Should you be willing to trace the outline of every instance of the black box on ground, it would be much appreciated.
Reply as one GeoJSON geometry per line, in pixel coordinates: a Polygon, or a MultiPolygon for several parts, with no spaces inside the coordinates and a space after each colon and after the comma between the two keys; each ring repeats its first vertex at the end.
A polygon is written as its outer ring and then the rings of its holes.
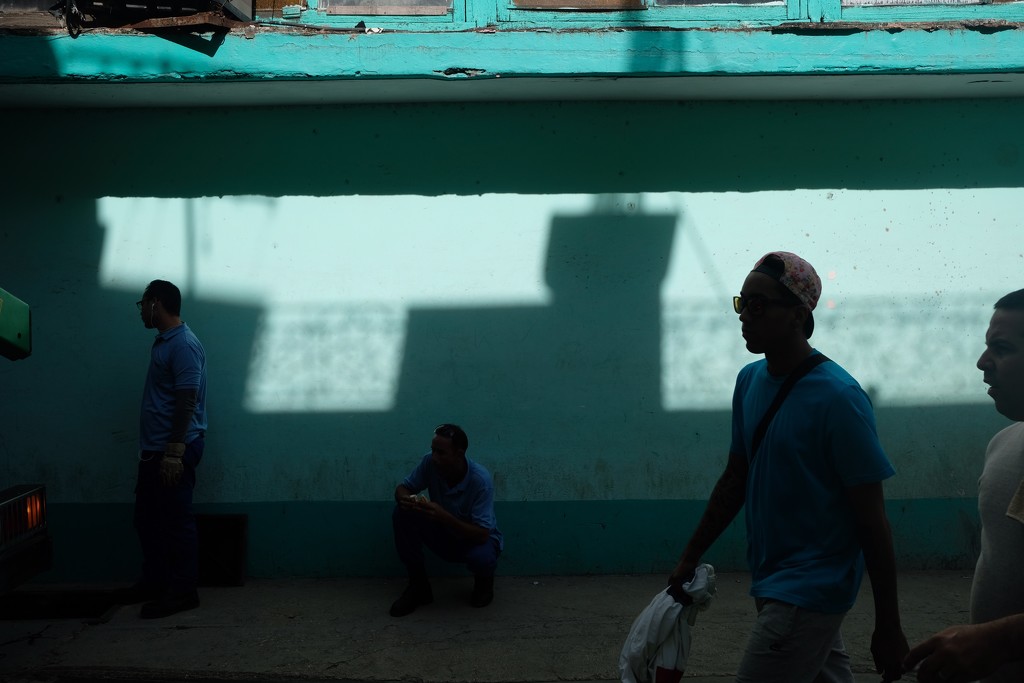
{"type": "Polygon", "coordinates": [[[199,563],[199,586],[244,586],[246,572],[248,525],[248,516],[244,514],[197,514],[196,518],[198,535],[199,563]]]}

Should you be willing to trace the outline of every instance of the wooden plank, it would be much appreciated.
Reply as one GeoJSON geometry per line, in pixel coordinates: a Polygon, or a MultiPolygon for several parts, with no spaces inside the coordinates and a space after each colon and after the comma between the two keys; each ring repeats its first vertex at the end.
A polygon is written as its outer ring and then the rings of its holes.
{"type": "Polygon", "coordinates": [[[603,11],[647,9],[642,0],[518,0],[514,2],[516,9],[570,10],[603,11]]]}
{"type": "Polygon", "coordinates": [[[391,4],[345,4],[328,0],[326,8],[326,14],[331,15],[417,16],[435,16],[448,14],[451,10],[450,6],[434,4],[428,5],[408,5],[396,4],[391,0],[391,4]]]}

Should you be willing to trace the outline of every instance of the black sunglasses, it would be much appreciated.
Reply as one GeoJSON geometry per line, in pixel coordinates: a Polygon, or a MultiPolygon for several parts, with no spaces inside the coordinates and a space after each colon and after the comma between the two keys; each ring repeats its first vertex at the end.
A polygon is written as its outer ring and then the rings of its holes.
{"type": "Polygon", "coordinates": [[[800,305],[783,299],[766,297],[761,295],[753,295],[748,297],[742,295],[733,297],[733,305],[735,313],[740,314],[747,308],[752,315],[761,315],[769,305],[788,306],[800,305]]]}

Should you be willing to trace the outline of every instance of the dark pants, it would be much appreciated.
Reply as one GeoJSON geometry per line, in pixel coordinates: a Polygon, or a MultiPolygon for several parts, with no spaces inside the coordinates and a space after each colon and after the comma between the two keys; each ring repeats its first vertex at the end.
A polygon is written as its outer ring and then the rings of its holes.
{"type": "Polygon", "coordinates": [[[134,517],[134,524],[139,537],[143,556],[142,581],[147,587],[171,596],[179,596],[195,591],[198,580],[198,535],[192,507],[193,490],[196,482],[196,467],[203,456],[204,440],[200,437],[189,443],[183,456],[183,471],[181,480],[176,486],[166,487],[160,480],[161,452],[143,451],[139,462],[134,517]]]}
{"type": "Polygon", "coordinates": [[[396,550],[400,559],[406,567],[410,577],[422,577],[426,575],[423,550],[424,545],[442,559],[448,562],[464,564],[470,571],[479,576],[494,576],[498,557],[500,553],[497,542],[492,538],[482,544],[475,544],[459,538],[451,530],[419,513],[396,506],[393,513],[393,525],[396,550]]]}

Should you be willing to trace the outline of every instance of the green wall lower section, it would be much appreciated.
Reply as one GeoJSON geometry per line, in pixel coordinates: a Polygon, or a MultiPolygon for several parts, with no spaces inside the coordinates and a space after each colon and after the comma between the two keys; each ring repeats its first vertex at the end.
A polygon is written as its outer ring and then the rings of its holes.
{"type": "MultiPolygon", "coordinates": [[[[507,575],[668,573],[704,508],[705,501],[500,502],[496,512],[507,543],[498,571],[507,575]]],[[[247,576],[254,577],[394,576],[403,573],[392,546],[389,502],[287,502],[197,506],[198,514],[248,514],[247,576]]],[[[54,568],[39,580],[66,582],[131,581],[135,576],[140,558],[132,524],[132,504],[52,504],[48,511],[55,552],[54,568]]],[[[977,556],[979,527],[976,498],[891,500],[887,504],[900,569],[971,569],[977,556]]],[[[742,521],[732,524],[705,559],[722,571],[745,570],[742,521]]],[[[440,573],[458,572],[457,568],[439,565],[433,567],[440,573]]]]}

